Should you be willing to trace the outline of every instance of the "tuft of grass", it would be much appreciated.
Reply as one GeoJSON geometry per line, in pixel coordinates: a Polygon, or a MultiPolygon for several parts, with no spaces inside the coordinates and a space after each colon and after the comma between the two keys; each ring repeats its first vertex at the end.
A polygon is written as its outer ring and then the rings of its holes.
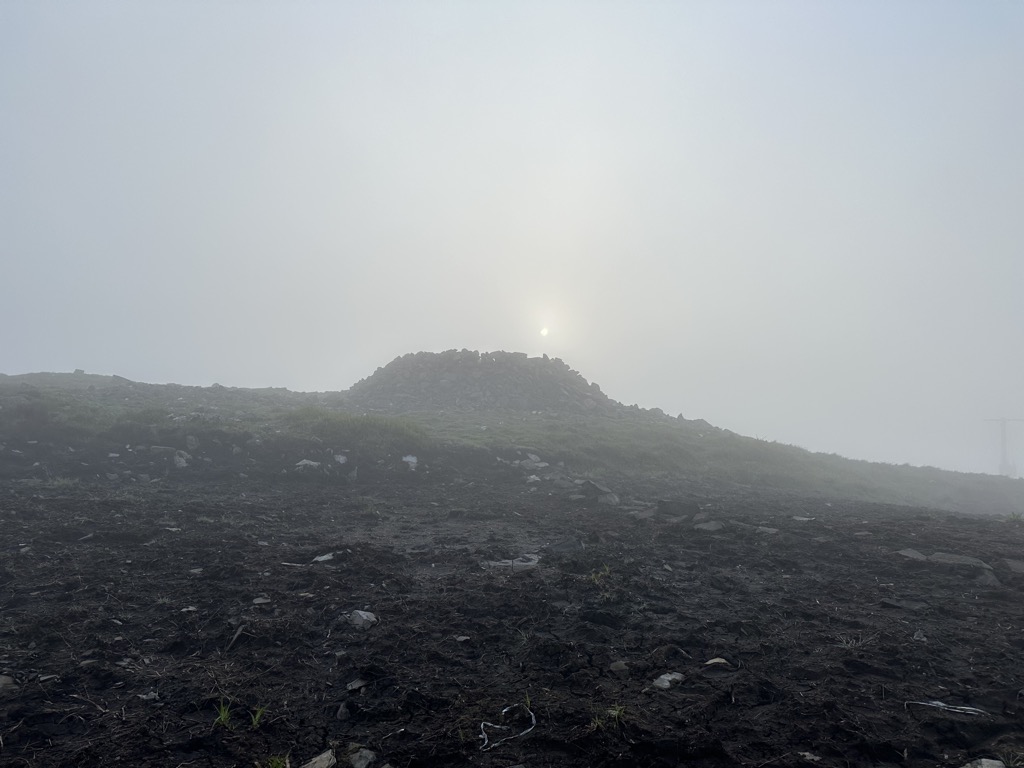
{"type": "Polygon", "coordinates": [[[870,644],[876,639],[875,635],[864,636],[861,632],[855,635],[851,634],[840,633],[837,637],[836,645],[843,648],[850,649],[861,647],[870,644]]]}
{"type": "Polygon", "coordinates": [[[267,759],[263,767],[264,768],[291,768],[290,759],[286,754],[285,756],[272,756],[267,759]]]}
{"type": "Polygon", "coordinates": [[[221,727],[227,730],[233,730],[232,715],[230,702],[221,699],[216,708],[217,716],[213,724],[214,728],[221,727]]]}
{"type": "Polygon", "coordinates": [[[611,573],[609,566],[605,563],[602,569],[591,573],[589,579],[597,586],[602,588],[611,573]]]}
{"type": "Polygon", "coordinates": [[[250,712],[250,718],[251,722],[250,724],[251,730],[257,730],[260,726],[262,720],[267,711],[267,706],[261,706],[250,712]]]}
{"type": "Polygon", "coordinates": [[[996,758],[1001,761],[1006,768],[1024,768],[1024,751],[1014,749],[1000,750],[996,754],[996,758]]]}
{"type": "Polygon", "coordinates": [[[618,704],[606,709],[606,714],[611,717],[613,724],[618,728],[622,728],[626,714],[626,708],[624,705],[618,704]]]}

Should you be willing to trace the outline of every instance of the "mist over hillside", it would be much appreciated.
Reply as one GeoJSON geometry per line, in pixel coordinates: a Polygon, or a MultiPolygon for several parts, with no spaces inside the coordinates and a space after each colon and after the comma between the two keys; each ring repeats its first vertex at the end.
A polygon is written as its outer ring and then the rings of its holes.
{"type": "Polygon", "coordinates": [[[4,477],[26,479],[65,476],[111,482],[152,482],[213,473],[240,479],[300,474],[350,482],[361,473],[407,470],[402,457],[418,453],[426,464],[433,457],[452,466],[472,452],[474,467],[524,461],[527,453],[553,468],[536,476],[539,490],[551,490],[568,478],[597,477],[624,487],[645,487],[665,493],[694,494],[726,489],[749,496],[778,492],[822,499],[846,499],[939,508],[972,513],[1013,514],[1024,512],[1024,480],[853,460],[735,434],[703,421],[618,403],[561,359],[499,351],[450,350],[402,355],[342,392],[301,393],[287,390],[144,384],[116,376],[53,373],[0,376],[0,465],[4,477]]]}

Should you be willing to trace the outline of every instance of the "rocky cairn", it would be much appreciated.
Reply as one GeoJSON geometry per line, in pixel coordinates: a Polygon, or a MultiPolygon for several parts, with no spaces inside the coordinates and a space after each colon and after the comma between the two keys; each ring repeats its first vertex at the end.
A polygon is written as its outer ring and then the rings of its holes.
{"type": "Polygon", "coordinates": [[[347,400],[352,405],[366,410],[396,413],[455,409],[470,410],[576,413],[605,412],[622,406],[605,395],[596,383],[591,383],[561,360],[546,356],[530,358],[525,353],[461,351],[452,350],[440,353],[414,353],[399,357],[370,376],[356,383],[347,393],[347,400]]]}

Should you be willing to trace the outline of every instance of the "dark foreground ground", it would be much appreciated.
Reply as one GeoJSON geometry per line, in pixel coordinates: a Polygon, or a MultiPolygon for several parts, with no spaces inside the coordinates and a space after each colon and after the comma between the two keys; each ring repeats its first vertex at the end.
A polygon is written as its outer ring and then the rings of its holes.
{"type": "Polygon", "coordinates": [[[977,756],[1024,762],[1024,577],[1010,568],[1024,557],[1024,526],[1017,522],[886,507],[739,497],[704,499],[702,517],[725,524],[717,531],[695,530],[694,506],[657,510],[654,499],[624,499],[623,506],[589,508],[526,490],[519,484],[373,484],[364,487],[183,485],[113,492],[84,486],[0,488],[0,764],[7,766],[273,766],[300,765],[332,747],[344,767],[372,752],[375,766],[786,766],[960,765],[977,756]],[[980,558],[993,569],[920,560],[896,553],[905,548],[980,558]],[[538,553],[536,568],[486,568],[482,563],[538,553]],[[349,621],[354,610],[373,612],[378,623],[361,629],[349,621]],[[667,690],[653,684],[666,673],[679,673],[667,690]]]}

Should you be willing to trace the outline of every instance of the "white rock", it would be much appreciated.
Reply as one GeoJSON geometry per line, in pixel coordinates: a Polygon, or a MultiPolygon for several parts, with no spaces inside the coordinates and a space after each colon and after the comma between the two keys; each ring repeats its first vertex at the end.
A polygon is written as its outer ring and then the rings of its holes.
{"type": "Polygon", "coordinates": [[[359,610],[354,610],[348,615],[348,619],[351,624],[358,628],[369,628],[378,622],[378,618],[371,612],[359,610]]]}
{"type": "Polygon", "coordinates": [[[338,764],[333,750],[329,749],[304,764],[299,768],[332,768],[338,764]]]}
{"type": "Polygon", "coordinates": [[[353,768],[366,768],[376,760],[376,754],[370,750],[364,748],[360,748],[349,756],[349,760],[353,768]]]}
{"type": "Polygon", "coordinates": [[[661,689],[669,689],[673,683],[682,681],[684,677],[681,673],[675,672],[663,674],[653,681],[654,686],[661,689]]]}

